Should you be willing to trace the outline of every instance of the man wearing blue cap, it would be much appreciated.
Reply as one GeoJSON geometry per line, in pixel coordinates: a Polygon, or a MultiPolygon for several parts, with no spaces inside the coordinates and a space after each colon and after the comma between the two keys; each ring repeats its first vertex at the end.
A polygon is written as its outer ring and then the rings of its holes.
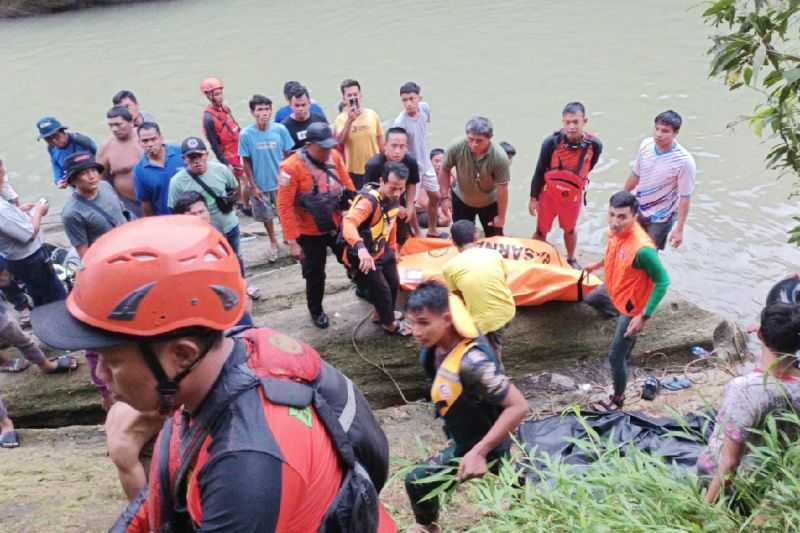
{"type": "Polygon", "coordinates": [[[63,189],[68,185],[64,176],[65,160],[71,155],[77,152],[89,152],[94,155],[97,150],[96,144],[91,138],[79,133],[67,131],[67,127],[61,124],[57,118],[48,116],[39,120],[36,125],[39,132],[38,140],[44,139],[47,143],[47,149],[50,156],[53,173],[54,183],[63,189]]]}

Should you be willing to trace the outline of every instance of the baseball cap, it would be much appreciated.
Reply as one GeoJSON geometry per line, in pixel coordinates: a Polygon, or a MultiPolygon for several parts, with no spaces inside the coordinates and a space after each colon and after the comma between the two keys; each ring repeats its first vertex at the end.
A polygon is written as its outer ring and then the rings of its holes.
{"type": "Polygon", "coordinates": [[[328,149],[335,147],[338,143],[333,134],[328,124],[323,122],[315,122],[310,125],[306,131],[306,142],[316,144],[323,148],[328,149]]]}
{"type": "Polygon", "coordinates": [[[59,120],[54,117],[48,116],[40,119],[36,124],[39,133],[38,140],[44,139],[66,128],[66,126],[62,125],[59,120]]]}
{"type": "Polygon", "coordinates": [[[181,147],[181,152],[183,156],[198,153],[206,153],[207,151],[206,145],[204,143],[201,138],[195,137],[188,137],[182,142],[181,147]]]}

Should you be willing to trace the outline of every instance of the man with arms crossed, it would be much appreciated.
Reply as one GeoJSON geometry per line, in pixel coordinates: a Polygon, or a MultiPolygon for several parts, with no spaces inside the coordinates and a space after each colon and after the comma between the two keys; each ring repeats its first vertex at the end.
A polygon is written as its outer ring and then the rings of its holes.
{"type": "Polygon", "coordinates": [[[656,116],[653,137],[645,139],[641,144],[630,176],[625,184],[625,190],[634,191],[639,202],[639,222],[653,239],[658,249],[663,250],[669,237],[670,244],[676,248],[682,244],[684,229],[690,207],[690,198],[695,186],[696,164],[693,156],[675,140],[683,123],[680,115],[669,109],[656,116]]]}

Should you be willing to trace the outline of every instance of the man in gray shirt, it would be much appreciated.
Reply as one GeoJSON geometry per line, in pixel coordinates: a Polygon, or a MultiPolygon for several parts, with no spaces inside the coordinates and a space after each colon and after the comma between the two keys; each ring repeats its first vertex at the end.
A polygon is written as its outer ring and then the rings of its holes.
{"type": "MultiPolygon", "coordinates": [[[[66,290],[55,273],[48,254],[43,247],[43,238],[40,224],[48,211],[48,204],[44,199],[34,204],[21,204],[13,203],[2,197],[0,201],[0,252],[7,260],[8,269],[18,281],[23,282],[35,305],[41,305],[66,298],[66,290]]],[[[7,185],[5,169],[0,164],[0,190],[7,185]]]]}
{"type": "Polygon", "coordinates": [[[110,184],[100,177],[105,168],[94,160],[94,156],[87,152],[77,152],[65,160],[65,179],[75,190],[62,211],[62,217],[65,231],[71,243],[76,249],[79,255],[83,257],[89,246],[105,233],[127,221],[119,198],[110,184]]]}

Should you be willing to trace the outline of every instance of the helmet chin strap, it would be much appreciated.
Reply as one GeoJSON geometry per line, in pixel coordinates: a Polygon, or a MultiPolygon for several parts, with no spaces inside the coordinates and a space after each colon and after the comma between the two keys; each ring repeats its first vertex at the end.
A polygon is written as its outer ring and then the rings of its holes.
{"type": "Polygon", "coordinates": [[[159,413],[163,415],[171,414],[176,408],[176,397],[179,390],[179,384],[202,360],[209,352],[213,346],[214,342],[212,339],[204,348],[195,360],[186,368],[177,373],[173,378],[169,378],[160,363],[153,348],[153,342],[140,342],[139,347],[144,357],[144,360],[157,381],[157,389],[159,396],[159,413]]]}

